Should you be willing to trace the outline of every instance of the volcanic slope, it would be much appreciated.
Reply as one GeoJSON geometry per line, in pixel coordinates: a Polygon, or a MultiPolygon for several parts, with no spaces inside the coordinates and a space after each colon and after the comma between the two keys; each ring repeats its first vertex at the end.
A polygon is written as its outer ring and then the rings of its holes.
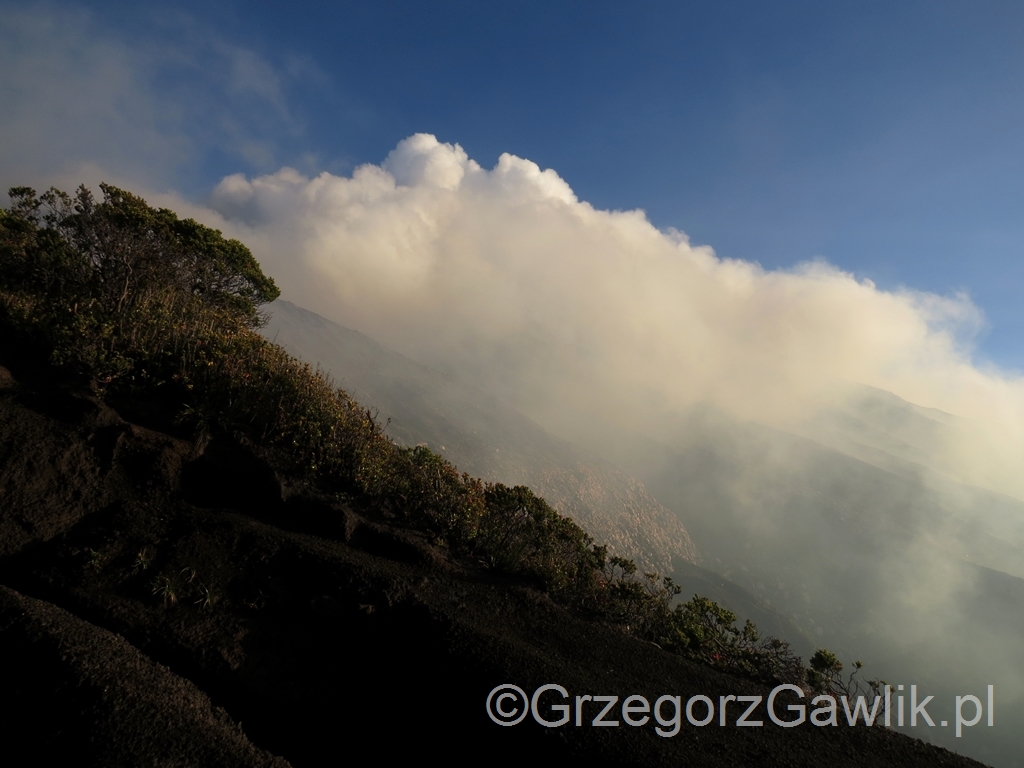
{"type": "Polygon", "coordinates": [[[11,359],[0,353],[0,456],[0,637],[6,690],[1,702],[7,753],[73,759],[76,765],[327,765],[358,748],[382,761],[438,759],[452,765],[550,763],[601,765],[970,766],[978,763],[879,727],[775,727],[759,708],[763,728],[728,727],[683,725],[676,737],[659,738],[652,726],[593,728],[589,709],[581,727],[497,726],[485,715],[485,696],[496,685],[513,682],[527,691],[555,682],[574,694],[679,696],[765,695],[768,687],[674,656],[611,625],[570,612],[533,586],[456,559],[418,532],[353,500],[342,504],[293,483],[268,454],[225,436],[197,442],[178,432],[148,402],[106,402],[89,382],[11,359]]]}

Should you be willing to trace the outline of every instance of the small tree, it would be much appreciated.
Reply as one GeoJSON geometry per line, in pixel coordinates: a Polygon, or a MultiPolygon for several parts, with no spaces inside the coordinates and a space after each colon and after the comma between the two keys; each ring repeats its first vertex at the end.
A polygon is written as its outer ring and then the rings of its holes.
{"type": "Polygon", "coordinates": [[[869,692],[876,696],[880,695],[886,681],[874,679],[863,681],[857,677],[863,667],[863,662],[855,661],[849,675],[844,680],[842,673],[844,666],[836,655],[826,649],[818,649],[810,659],[807,674],[808,685],[813,691],[851,698],[869,692]]]}
{"type": "Polygon", "coordinates": [[[12,208],[0,211],[0,306],[12,326],[43,332],[55,363],[82,366],[106,382],[131,374],[141,374],[159,365],[158,358],[177,357],[180,368],[195,364],[198,347],[194,342],[260,326],[258,306],[279,296],[279,291],[243,244],[191,219],[181,220],[169,209],[154,209],[138,196],[102,183],[103,201],[97,203],[88,188],[81,186],[74,197],[54,188],[41,195],[27,187],[11,188],[12,208]]]}

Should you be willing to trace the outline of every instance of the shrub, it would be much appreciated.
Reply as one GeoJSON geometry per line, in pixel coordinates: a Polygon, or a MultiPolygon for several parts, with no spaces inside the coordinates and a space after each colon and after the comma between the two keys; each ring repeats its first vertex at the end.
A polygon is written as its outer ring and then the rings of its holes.
{"type": "Polygon", "coordinates": [[[458,549],[464,547],[476,536],[485,505],[482,482],[465,474],[461,474],[448,462],[425,447],[403,448],[382,440],[376,440],[362,455],[356,478],[361,491],[377,500],[388,509],[429,532],[439,541],[458,549]]]}
{"type": "Polygon", "coordinates": [[[99,204],[83,185],[74,198],[54,188],[40,196],[27,186],[11,189],[12,209],[0,212],[0,288],[8,321],[16,330],[29,331],[48,347],[53,363],[87,370],[104,384],[130,375],[138,378],[159,377],[171,368],[183,376],[207,363],[206,349],[261,323],[256,307],[280,295],[275,283],[262,273],[246,246],[190,219],[180,220],[168,209],[152,209],[142,199],[111,186],[101,185],[105,199],[99,204]]]}
{"type": "Polygon", "coordinates": [[[882,687],[886,684],[883,680],[873,680],[862,681],[857,676],[863,667],[862,661],[855,661],[849,675],[844,679],[842,675],[843,665],[835,654],[825,649],[818,649],[810,659],[806,677],[809,688],[814,691],[842,696],[852,699],[869,691],[875,696],[880,695],[882,687]]]}
{"type": "Polygon", "coordinates": [[[742,628],[734,626],[738,616],[710,599],[696,595],[692,600],[671,606],[674,599],[682,590],[668,577],[663,578],[653,573],[638,574],[635,562],[621,557],[611,557],[605,567],[600,584],[602,593],[601,614],[625,625],[631,633],[655,643],[665,649],[729,672],[772,682],[784,682],[805,685],[806,678],[802,660],[792,652],[788,642],[774,638],[761,638],[754,624],[748,620],[742,628]]]}
{"type": "Polygon", "coordinates": [[[478,526],[473,552],[490,566],[511,573],[530,575],[548,591],[579,601],[593,586],[593,573],[603,565],[604,551],[593,548],[591,538],[571,520],[560,515],[526,486],[507,487],[501,484],[488,484],[484,493],[486,508],[478,526]]]}

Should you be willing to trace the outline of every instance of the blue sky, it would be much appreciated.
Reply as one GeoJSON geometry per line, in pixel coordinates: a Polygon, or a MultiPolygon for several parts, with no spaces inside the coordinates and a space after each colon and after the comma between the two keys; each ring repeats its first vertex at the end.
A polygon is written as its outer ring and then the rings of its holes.
{"type": "MultiPolygon", "coordinates": [[[[1024,285],[1024,139],[1024,4],[947,2],[857,3],[655,2],[640,4],[598,2],[276,3],[245,2],[136,4],[95,2],[87,6],[59,3],[28,7],[31,14],[72,21],[84,36],[147,58],[139,67],[154,130],[181,140],[154,182],[201,200],[224,175],[268,173],[288,164],[310,175],[322,170],[344,175],[363,162],[379,163],[401,139],[420,131],[459,145],[488,169],[505,151],[554,169],[583,200],[606,209],[643,209],[658,228],[676,227],[721,255],[781,268],[819,257],[889,290],[902,286],[947,296],[965,291],[984,312],[989,324],[979,341],[974,360],[1024,370],[1024,312],[1018,297],[1024,285]],[[223,84],[225,49],[250,57],[250,91],[223,84]],[[207,118],[227,103],[232,120],[207,118]],[[266,89],[251,88],[264,68],[266,89]]],[[[61,150],[88,161],[88,150],[66,139],[61,150]]]]}

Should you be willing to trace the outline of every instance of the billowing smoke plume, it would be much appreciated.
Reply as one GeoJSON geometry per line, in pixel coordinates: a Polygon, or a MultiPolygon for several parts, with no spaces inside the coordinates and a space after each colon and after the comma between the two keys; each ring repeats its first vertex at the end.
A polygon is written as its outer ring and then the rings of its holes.
{"type": "Polygon", "coordinates": [[[767,271],[754,263],[718,258],[708,246],[692,246],[682,232],[657,230],[640,211],[601,211],[580,200],[554,171],[505,153],[491,171],[480,167],[459,147],[419,133],[401,142],[380,166],[363,165],[349,178],[324,173],[309,179],[290,169],[250,180],[240,175],[226,177],[213,192],[212,206],[230,220],[244,223],[263,263],[294,301],[375,337],[417,359],[452,372],[499,395],[563,434],[575,434],[580,422],[596,418],[643,431],[654,430],[667,414],[705,403],[742,419],[792,427],[838,398],[851,381],[891,391],[908,400],[967,418],[955,441],[932,446],[930,463],[957,478],[1023,497],[1024,386],[1020,380],[975,368],[970,361],[968,343],[983,321],[968,297],[947,298],[910,291],[887,292],[819,260],[784,271],[767,271]]]}

